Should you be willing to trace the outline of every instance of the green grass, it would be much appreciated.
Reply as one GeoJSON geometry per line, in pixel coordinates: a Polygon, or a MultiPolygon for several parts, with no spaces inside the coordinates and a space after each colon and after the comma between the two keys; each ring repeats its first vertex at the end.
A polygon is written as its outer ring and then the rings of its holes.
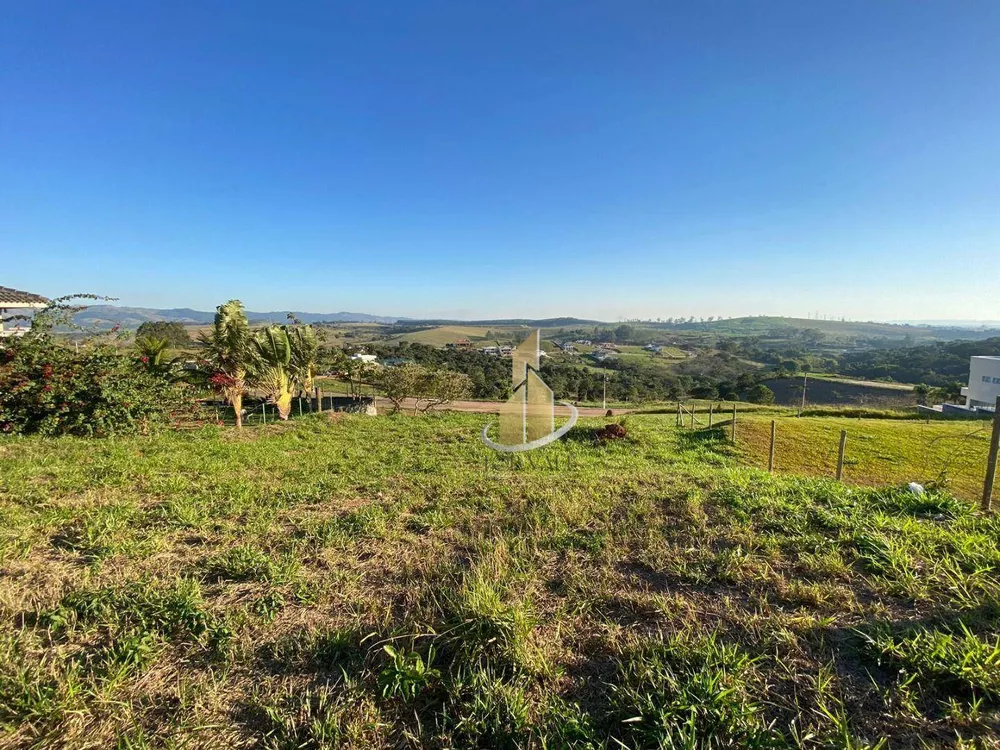
{"type": "MultiPolygon", "coordinates": [[[[560,443],[519,458],[492,453],[478,441],[484,415],[444,413],[417,417],[319,416],[242,432],[214,427],[126,440],[0,439],[0,622],[0,747],[425,747],[456,748],[867,747],[887,738],[893,746],[989,745],[1000,740],[997,633],[1000,628],[1000,522],[942,488],[916,498],[884,474],[875,488],[747,468],[748,445],[728,446],[723,431],[676,429],[671,413],[630,416],[627,440],[602,444],[589,437],[604,420],[585,420],[560,443]]],[[[797,426],[825,436],[845,425],[869,433],[873,452],[919,439],[927,425],[913,422],[808,418],[781,421],[782,435],[797,426]]],[[[934,423],[933,429],[969,429],[969,424],[934,423]]]]}
{"type": "MultiPolygon", "coordinates": [[[[957,496],[973,502],[981,497],[990,432],[990,423],[978,421],[938,421],[812,417],[797,418],[781,412],[777,413],[775,460],[776,471],[821,476],[835,476],[841,429],[847,432],[844,478],[851,483],[879,485],[917,483],[948,488],[957,496]]],[[[770,439],[770,419],[752,414],[737,420],[737,445],[749,465],[766,469],[770,439]]]]}

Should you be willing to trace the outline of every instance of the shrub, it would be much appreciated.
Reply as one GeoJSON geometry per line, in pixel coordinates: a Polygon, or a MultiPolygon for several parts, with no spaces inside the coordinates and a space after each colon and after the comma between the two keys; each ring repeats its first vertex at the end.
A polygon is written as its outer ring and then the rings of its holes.
{"type": "Polygon", "coordinates": [[[115,434],[145,432],[155,425],[167,421],[171,412],[181,405],[179,388],[157,373],[148,371],[133,358],[119,352],[109,344],[101,344],[76,352],[60,345],[46,331],[3,342],[0,346],[0,432],[21,434],[105,436],[115,434]]]}

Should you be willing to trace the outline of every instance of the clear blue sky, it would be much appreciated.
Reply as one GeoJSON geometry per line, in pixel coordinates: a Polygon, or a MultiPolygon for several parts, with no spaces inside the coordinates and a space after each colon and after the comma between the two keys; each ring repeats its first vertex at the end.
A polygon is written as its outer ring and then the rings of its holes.
{"type": "Polygon", "coordinates": [[[0,284],[51,295],[80,291],[115,295],[126,305],[206,308],[240,296],[251,309],[350,310],[386,314],[468,317],[571,315],[606,318],[808,313],[877,319],[1000,318],[1000,1],[811,2],[516,1],[390,2],[170,2],[0,0],[0,284]]]}

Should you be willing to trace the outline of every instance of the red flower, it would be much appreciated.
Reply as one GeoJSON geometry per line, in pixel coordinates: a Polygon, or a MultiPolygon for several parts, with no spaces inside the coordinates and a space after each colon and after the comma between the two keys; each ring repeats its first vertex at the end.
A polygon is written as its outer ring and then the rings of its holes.
{"type": "Polygon", "coordinates": [[[141,360],[143,364],[148,364],[149,362],[149,357],[147,356],[143,356],[142,355],[141,360]]]}
{"type": "Polygon", "coordinates": [[[221,390],[230,388],[236,385],[236,379],[224,373],[218,372],[209,377],[209,381],[210,385],[217,390],[221,390]]]}

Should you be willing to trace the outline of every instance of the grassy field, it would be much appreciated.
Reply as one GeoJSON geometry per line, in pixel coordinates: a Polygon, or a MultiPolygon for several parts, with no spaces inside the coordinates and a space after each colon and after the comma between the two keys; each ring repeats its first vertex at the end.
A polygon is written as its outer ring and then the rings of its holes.
{"type": "MultiPolygon", "coordinates": [[[[957,496],[970,501],[980,499],[984,479],[991,424],[984,421],[940,421],[790,417],[777,416],[775,466],[777,471],[816,476],[835,476],[841,430],[847,430],[848,440],[845,455],[845,480],[857,484],[906,484],[912,481],[927,485],[933,484],[948,488],[957,496]]],[[[749,464],[766,469],[770,439],[770,418],[749,416],[737,420],[737,445],[749,464]]]]}
{"type": "Polygon", "coordinates": [[[629,417],[627,440],[602,445],[593,435],[604,420],[585,420],[562,442],[521,458],[504,458],[480,445],[481,414],[433,414],[422,417],[308,417],[291,424],[237,431],[214,428],[125,440],[0,439],[0,618],[0,747],[548,748],[797,747],[937,746],[994,746],[1000,739],[1000,580],[1000,519],[982,516],[944,491],[918,498],[893,488],[865,489],[818,479],[773,475],[740,465],[748,441],[733,450],[717,431],[677,430],[668,414],[629,417]]]}

